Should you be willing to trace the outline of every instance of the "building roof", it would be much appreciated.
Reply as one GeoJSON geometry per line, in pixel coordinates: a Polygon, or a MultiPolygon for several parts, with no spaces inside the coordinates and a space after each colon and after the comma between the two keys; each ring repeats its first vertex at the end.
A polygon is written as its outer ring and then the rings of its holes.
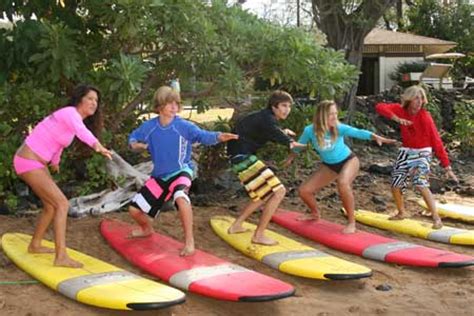
{"type": "Polygon", "coordinates": [[[364,42],[365,45],[384,45],[402,44],[430,45],[456,45],[457,43],[455,42],[417,35],[406,33],[384,30],[375,28],[365,37],[364,42]]]}
{"type": "Polygon", "coordinates": [[[399,32],[390,31],[381,29],[374,29],[364,38],[364,54],[376,55],[383,54],[391,54],[404,55],[408,54],[423,55],[427,55],[437,53],[445,53],[458,44],[455,42],[428,37],[399,32]]]}

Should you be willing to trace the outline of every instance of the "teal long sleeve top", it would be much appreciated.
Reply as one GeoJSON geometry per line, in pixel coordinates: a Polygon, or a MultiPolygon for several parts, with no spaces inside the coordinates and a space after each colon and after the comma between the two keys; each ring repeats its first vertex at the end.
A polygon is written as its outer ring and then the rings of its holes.
{"type": "MultiPolygon", "coordinates": [[[[299,143],[306,144],[311,143],[312,147],[319,155],[322,161],[323,162],[329,164],[336,164],[343,161],[351,154],[351,149],[344,143],[344,137],[347,136],[364,140],[370,140],[372,136],[372,132],[363,129],[359,129],[345,124],[340,123],[337,125],[338,135],[334,143],[332,142],[330,133],[328,131],[324,137],[324,142],[323,147],[319,145],[314,131],[313,124],[306,126],[298,141],[299,143]]],[[[299,153],[302,150],[299,148],[292,149],[295,153],[299,153]]]]}

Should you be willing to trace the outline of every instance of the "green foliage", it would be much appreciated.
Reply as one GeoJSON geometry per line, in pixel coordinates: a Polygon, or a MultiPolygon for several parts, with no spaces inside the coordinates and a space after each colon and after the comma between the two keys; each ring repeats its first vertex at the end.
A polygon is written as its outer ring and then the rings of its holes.
{"type": "MultiPolygon", "coordinates": [[[[5,132],[0,141],[9,143],[7,147],[1,149],[2,156],[11,157],[31,127],[65,102],[67,93],[79,82],[87,82],[98,86],[102,93],[105,118],[105,134],[111,136],[103,142],[123,155],[127,153],[126,140],[128,133],[138,124],[137,119],[145,110],[155,89],[173,77],[180,77],[185,94],[196,87],[193,105],[200,111],[208,109],[209,98],[224,100],[239,101],[244,94],[253,93],[253,80],[258,76],[272,83],[272,88],[280,87],[323,98],[343,95],[357,76],[356,68],[347,64],[342,53],[322,47],[313,34],[296,28],[282,27],[268,22],[222,0],[206,1],[184,0],[115,0],[109,1],[91,0],[87,1],[64,1],[64,8],[56,1],[1,1],[0,14],[5,14],[14,23],[11,30],[0,30],[0,101],[5,132]],[[13,21],[13,15],[23,17],[20,21],[13,21]]],[[[107,176],[98,169],[104,167],[94,157],[91,161],[87,190],[94,190],[107,184],[107,176]]],[[[6,164],[4,170],[0,169],[0,186],[10,193],[16,178],[6,171],[6,164]]],[[[74,173],[61,170],[61,183],[74,180],[74,173]]],[[[63,159],[79,159],[72,155],[63,159]]]]}
{"type": "MultiPolygon", "coordinates": [[[[409,20],[409,25],[407,29],[415,34],[432,37],[455,42],[457,43],[456,51],[467,54],[474,51],[474,26],[473,22],[474,6],[466,1],[455,1],[448,4],[435,0],[416,0],[414,5],[406,12],[409,20]]],[[[454,73],[461,77],[468,75],[473,75],[473,69],[468,67],[465,63],[468,59],[462,59],[455,64],[454,73]]]]}
{"type": "Polygon", "coordinates": [[[50,74],[44,78],[51,80],[53,84],[57,84],[63,77],[69,80],[73,79],[77,73],[79,66],[79,53],[78,55],[79,46],[74,39],[79,35],[79,32],[70,29],[62,23],[54,24],[45,22],[40,25],[42,27],[38,44],[38,48],[41,52],[32,55],[29,59],[36,67],[36,76],[42,76],[46,73],[50,74]]]}
{"type": "Polygon", "coordinates": [[[389,76],[389,77],[399,85],[405,88],[406,88],[414,84],[416,84],[412,81],[404,81],[403,79],[403,75],[412,72],[423,72],[426,68],[428,63],[424,62],[407,62],[405,63],[400,63],[395,69],[389,76]]]}
{"type": "Polygon", "coordinates": [[[470,76],[468,77],[474,78],[474,55],[466,55],[468,56],[462,58],[455,63],[452,72],[459,79],[464,83],[463,79],[464,79],[465,76],[470,76]]]}
{"type": "MultiPolygon", "coordinates": [[[[203,179],[208,180],[212,179],[219,171],[224,169],[228,166],[226,148],[224,143],[220,143],[213,146],[208,146],[200,148],[199,154],[198,165],[198,176],[203,179]]],[[[218,117],[218,121],[206,123],[203,127],[208,130],[214,131],[225,132],[230,132],[231,129],[229,120],[218,117]]]]}
{"type": "Polygon", "coordinates": [[[192,109],[196,109],[198,114],[203,113],[206,111],[210,109],[210,105],[205,100],[201,99],[196,99],[192,101],[192,109]]]}
{"type": "Polygon", "coordinates": [[[5,201],[9,207],[14,207],[16,204],[16,200],[12,197],[12,193],[14,186],[16,180],[17,182],[17,177],[12,168],[13,156],[17,148],[17,144],[20,142],[18,135],[12,135],[11,137],[7,136],[10,135],[12,130],[11,126],[5,122],[0,122],[0,155],[2,158],[0,162],[0,199],[5,201]]]}
{"type": "Polygon", "coordinates": [[[455,111],[455,117],[454,122],[455,128],[455,132],[457,136],[460,140],[461,146],[460,145],[461,151],[468,153],[474,152],[474,100],[467,100],[464,102],[456,102],[454,109],[455,111]]]}
{"type": "MultiPolygon", "coordinates": [[[[358,128],[374,131],[376,130],[375,126],[374,126],[372,121],[365,113],[358,111],[357,111],[353,113],[353,116],[351,121],[351,125],[358,128]]],[[[344,121],[347,115],[347,111],[339,111],[338,116],[339,120],[344,121]]]]}
{"type": "MultiPolygon", "coordinates": [[[[148,72],[151,68],[142,59],[137,56],[127,55],[120,53],[118,57],[114,58],[107,62],[104,68],[98,70],[94,75],[98,82],[102,82],[103,93],[111,106],[117,106],[125,103],[139,92],[148,72]]],[[[119,106],[116,110],[117,111],[121,110],[119,106]]]]}
{"type": "Polygon", "coordinates": [[[87,179],[84,183],[81,184],[81,188],[79,190],[78,195],[84,195],[94,193],[107,188],[111,181],[107,173],[106,164],[105,158],[99,155],[94,155],[86,161],[87,179]]]}
{"type": "Polygon", "coordinates": [[[438,130],[441,128],[442,124],[441,106],[442,106],[441,100],[437,97],[435,93],[431,93],[430,89],[429,89],[425,85],[424,89],[426,93],[428,101],[428,102],[425,106],[426,108],[430,113],[434,121],[437,126],[438,130]]]}

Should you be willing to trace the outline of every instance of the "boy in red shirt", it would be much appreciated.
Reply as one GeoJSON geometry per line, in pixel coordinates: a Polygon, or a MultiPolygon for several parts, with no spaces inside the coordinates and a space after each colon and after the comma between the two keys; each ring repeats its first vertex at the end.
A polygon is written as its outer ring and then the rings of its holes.
{"type": "Polygon", "coordinates": [[[400,124],[400,129],[403,146],[400,150],[396,161],[392,171],[392,193],[399,213],[389,218],[394,220],[403,219],[405,215],[405,210],[402,193],[405,191],[407,184],[407,179],[410,175],[413,184],[420,192],[434,220],[433,229],[440,229],[443,225],[437,211],[434,199],[429,187],[428,176],[430,172],[430,164],[433,149],[436,155],[445,169],[447,175],[457,182],[458,180],[452,170],[448,156],[433,120],[430,114],[423,106],[428,102],[425,91],[419,86],[411,86],[405,90],[402,96],[402,104],[394,103],[390,104],[384,103],[380,103],[376,105],[376,110],[379,114],[400,124]]]}

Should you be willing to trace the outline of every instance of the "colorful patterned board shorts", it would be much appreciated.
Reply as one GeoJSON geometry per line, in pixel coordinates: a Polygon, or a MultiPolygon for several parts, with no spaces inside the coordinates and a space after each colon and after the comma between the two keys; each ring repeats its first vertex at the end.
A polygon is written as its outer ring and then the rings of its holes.
{"type": "Polygon", "coordinates": [[[283,185],[270,168],[269,168],[254,155],[238,155],[231,158],[232,169],[237,175],[243,185],[249,196],[254,201],[264,201],[270,197],[272,193],[284,187],[283,185]]]}
{"type": "Polygon", "coordinates": [[[151,177],[146,181],[144,186],[140,190],[133,198],[130,205],[139,209],[153,218],[158,216],[163,205],[166,202],[173,198],[173,202],[175,202],[177,198],[182,197],[190,203],[190,200],[188,196],[188,192],[192,182],[191,175],[187,172],[180,172],[165,181],[159,178],[151,177]]]}
{"type": "Polygon", "coordinates": [[[402,147],[399,150],[398,156],[392,171],[392,187],[401,188],[402,192],[406,192],[408,178],[411,178],[413,186],[424,187],[429,187],[429,183],[428,176],[430,172],[430,164],[432,157],[432,151],[430,147],[426,148],[416,149],[402,147]]]}

